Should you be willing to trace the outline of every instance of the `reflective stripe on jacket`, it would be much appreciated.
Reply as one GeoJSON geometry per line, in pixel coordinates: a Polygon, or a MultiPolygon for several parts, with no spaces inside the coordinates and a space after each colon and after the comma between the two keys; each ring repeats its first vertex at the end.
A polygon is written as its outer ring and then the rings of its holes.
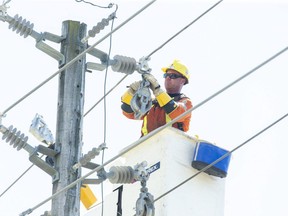
{"type": "MultiPolygon", "coordinates": [[[[143,123],[142,122],[141,137],[156,129],[164,125],[168,122],[180,115],[192,107],[192,103],[190,99],[183,94],[169,94],[173,98],[172,102],[162,107],[160,107],[158,103],[155,99],[151,108],[147,113],[147,114],[142,117],[143,123]]],[[[173,124],[172,126],[186,132],[189,130],[189,126],[191,117],[191,112],[173,124]]],[[[127,118],[134,119],[134,113],[130,111],[131,107],[125,103],[122,107],[123,113],[127,118]]]]}

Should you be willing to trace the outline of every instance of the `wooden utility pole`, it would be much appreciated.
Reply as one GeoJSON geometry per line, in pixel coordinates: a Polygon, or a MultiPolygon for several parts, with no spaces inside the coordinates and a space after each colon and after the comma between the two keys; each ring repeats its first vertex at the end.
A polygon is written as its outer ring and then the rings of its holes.
{"type": "MultiPolygon", "coordinates": [[[[83,112],[84,98],[85,76],[85,67],[86,59],[84,55],[70,67],[63,71],[59,76],[58,108],[57,115],[57,124],[55,149],[60,151],[56,158],[55,164],[55,168],[59,173],[59,180],[54,182],[53,183],[53,194],[73,182],[81,176],[80,169],[73,173],[72,166],[78,162],[81,156],[82,144],[82,134],[83,112]]],[[[61,52],[65,57],[65,61],[66,63],[75,58],[80,53],[86,49],[87,44],[83,44],[80,40],[86,36],[87,26],[85,24],[74,21],[64,21],[62,24],[62,34],[65,38],[61,43],[61,52]]],[[[76,186],[61,194],[52,200],[52,208],[51,212],[52,216],[80,216],[80,184],[77,184],[76,186]]]]}

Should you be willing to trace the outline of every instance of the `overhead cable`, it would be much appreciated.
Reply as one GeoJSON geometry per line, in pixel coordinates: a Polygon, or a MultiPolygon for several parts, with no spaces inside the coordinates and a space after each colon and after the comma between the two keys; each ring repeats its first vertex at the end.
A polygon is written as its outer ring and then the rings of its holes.
{"type": "Polygon", "coordinates": [[[127,73],[124,77],[123,75],[123,78],[119,80],[116,84],[117,85],[115,85],[101,98],[87,111],[86,112],[84,115],[84,117],[92,111],[102,100],[106,97],[120,84],[128,75],[127,73]]]}
{"type": "MultiPolygon", "coordinates": [[[[111,33],[109,42],[110,42],[109,47],[107,59],[107,63],[105,72],[104,85],[104,95],[106,95],[107,85],[108,68],[108,64],[110,57],[112,46],[112,35],[111,33]]],[[[103,139],[103,143],[106,144],[107,118],[107,110],[106,101],[106,97],[104,97],[104,117],[103,126],[104,130],[103,139]]],[[[101,184],[101,199],[104,200],[104,185],[102,181],[101,184]]],[[[102,163],[103,165],[105,152],[105,147],[102,151],[102,163]]],[[[102,201],[101,214],[101,216],[105,215],[104,214],[104,206],[102,201]]],[[[114,24],[114,20],[113,18],[111,25],[111,32],[113,31],[114,24]]],[[[116,9],[114,13],[116,14],[117,9],[118,11],[118,6],[116,3],[116,9]]]]}
{"type": "Polygon", "coordinates": [[[13,185],[14,187],[14,184],[18,182],[30,169],[35,165],[33,164],[29,166],[18,178],[13,181],[13,183],[11,183],[0,195],[0,199],[13,185]]]}
{"type": "MultiPolygon", "coordinates": [[[[161,45],[156,49],[150,53],[150,54],[146,56],[146,59],[148,59],[155,53],[165,46],[168,43],[185,30],[193,24],[210,11],[223,1],[224,0],[221,0],[212,6],[187,25],[175,34],[161,45]]],[[[115,87],[119,85],[129,74],[126,74],[113,88],[108,91],[106,95],[105,95],[94,105],[83,115],[85,116],[97,106],[111,91],[115,89],[115,87]]]]}
{"type": "Polygon", "coordinates": [[[158,51],[162,48],[169,42],[185,30],[197,21],[206,14],[219,4],[224,0],[221,0],[219,1],[203,13],[187,25],[183,28],[170,38],[164,43],[159,47],[152,52],[147,56],[147,58],[151,57],[154,53],[158,51]]]}
{"type": "MultiPolygon", "coordinates": [[[[221,0],[208,9],[203,13],[187,25],[179,31],[169,39],[165,42],[159,47],[152,52],[146,57],[148,57],[152,56],[152,55],[162,48],[169,42],[185,30],[197,21],[215,7],[223,1],[224,0],[221,0]]],[[[127,74],[117,82],[115,86],[110,89],[107,93],[104,93],[104,96],[99,100],[84,114],[84,117],[88,114],[104,99],[125,79],[130,74],[127,74]]],[[[49,81],[59,73],[63,71],[58,70],[60,71],[58,71],[46,80],[39,85],[38,88],[36,86],[35,91],[36,91],[39,88],[47,82],[49,81]]],[[[19,103],[26,98],[25,96],[27,95],[27,97],[31,94],[34,92],[34,90],[31,91],[22,98],[19,101],[19,103]]],[[[3,115],[8,111],[13,108],[13,106],[11,106],[11,107],[9,110],[9,108],[4,111],[3,115]]],[[[91,4],[92,3],[79,0],[75,0],[78,2],[82,2],[91,4]]],[[[112,6],[110,5],[106,8],[110,8],[112,6]]],[[[14,182],[12,183],[15,184],[19,179],[14,182]]],[[[80,57],[82,57],[79,55],[75,58],[80,57]]],[[[13,105],[17,105],[18,103],[17,102],[13,105]]],[[[117,12],[117,8],[118,8],[117,6],[116,10],[117,12]]],[[[92,4],[94,7],[95,5],[92,4]]],[[[97,45],[96,43],[95,47],[97,45]]],[[[104,134],[106,133],[105,131],[104,134]]],[[[7,189],[8,190],[10,187],[7,189]]]]}
{"type": "Polygon", "coordinates": [[[221,161],[230,155],[237,150],[242,147],[255,138],[269,129],[273,126],[275,125],[288,116],[288,113],[287,113],[260,131],[242,143],[230,151],[223,155],[219,158],[203,168],[190,177],[179,184],[161,195],[154,200],[154,202],[155,202],[167,195],[178,188],[186,183],[197,176],[201,173],[207,170],[211,167],[217,163],[221,161]]]}
{"type": "Polygon", "coordinates": [[[77,61],[87,53],[92,50],[95,46],[99,44],[108,37],[119,29],[126,24],[136,16],[146,9],[147,8],[157,0],[153,0],[150,2],[138,11],[123,22],[112,31],[107,34],[98,41],[96,42],[78,55],[49,77],[34,88],[6,109],[0,114],[3,115],[3,116],[14,107],[17,105],[33,93],[41,87],[48,82],[57,75],[69,67],[77,61]]]}
{"type": "Polygon", "coordinates": [[[93,6],[101,8],[110,8],[115,4],[111,3],[107,6],[103,6],[97,5],[91,2],[83,0],[74,0],[79,3],[81,2],[92,5],[93,6]]]}
{"type": "Polygon", "coordinates": [[[185,116],[206,103],[235,84],[254,72],[280,55],[286,51],[287,51],[288,47],[287,47],[275,54],[271,57],[260,64],[248,72],[231,83],[218,91],[209,97],[193,107],[189,109],[174,119],[162,126],[152,131],[146,135],[129,145],[130,146],[119,153],[119,154],[113,157],[101,165],[94,169],[89,172],[70,184],[55,193],[54,194],[35,206],[20,214],[22,216],[27,215],[23,213],[30,212],[30,213],[52,199],[62,193],[68,190],[94,173],[102,169],[107,165],[114,161],[126,153],[139,145],[143,142],[147,140],[173,124],[185,116]]]}

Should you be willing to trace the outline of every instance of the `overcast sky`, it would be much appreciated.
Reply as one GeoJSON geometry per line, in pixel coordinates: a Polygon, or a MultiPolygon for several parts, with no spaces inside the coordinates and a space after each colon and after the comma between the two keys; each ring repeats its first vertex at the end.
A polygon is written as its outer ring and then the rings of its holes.
{"type": "MultiPolygon", "coordinates": [[[[170,64],[176,58],[182,60],[191,71],[191,83],[183,88],[183,92],[191,98],[195,106],[207,98],[288,46],[288,2],[283,0],[249,1],[225,0],[216,7],[151,56],[149,63],[153,73],[160,83],[163,82],[161,68],[170,64]]],[[[288,112],[287,86],[288,52],[284,53],[256,71],[248,77],[194,111],[188,135],[196,135],[228,150],[233,149],[288,112]]],[[[288,215],[288,207],[286,203],[288,190],[286,169],[288,148],[286,142],[288,121],[285,119],[258,137],[233,154],[226,180],[226,199],[225,216],[238,216],[243,215],[266,216],[271,215],[284,216],[288,215]]],[[[132,57],[138,61],[141,57],[149,55],[177,32],[196,18],[218,1],[174,0],[176,1],[158,0],[134,19],[114,33],[112,37],[111,58],[117,54],[132,57]]],[[[24,38],[8,29],[8,22],[0,22],[1,41],[0,39],[1,54],[0,113],[5,110],[21,97],[58,70],[58,62],[35,47],[35,40],[31,37],[24,38]]],[[[26,0],[12,0],[9,4],[8,14],[13,17],[18,14],[34,24],[34,30],[38,32],[48,32],[61,36],[62,21],[73,20],[86,23],[88,31],[104,18],[108,17],[116,8],[103,9],[71,0],[38,1],[26,0]]],[[[13,125],[30,137],[28,143],[35,147],[39,143],[29,132],[30,124],[36,113],[42,115],[55,137],[58,82],[57,76],[7,113],[6,117],[2,119],[2,124],[7,127],[13,125]]],[[[108,148],[105,154],[106,160],[115,155],[123,148],[139,138],[141,122],[125,119],[121,113],[120,98],[130,83],[142,77],[136,72],[124,80],[107,98],[107,120],[106,141],[108,148]]],[[[0,198],[1,215],[18,215],[29,208],[33,207],[51,195],[52,187],[52,178],[35,166],[14,186],[0,198]]],[[[1,157],[0,194],[31,165],[28,159],[28,153],[24,150],[18,151],[1,139],[0,145],[1,157]]],[[[84,118],[83,154],[104,141],[103,103],[101,103],[84,118]]],[[[104,95],[104,72],[94,71],[86,74],[85,112],[104,95]]],[[[114,23],[115,28],[150,1],[120,0],[118,4],[117,18],[114,23]]],[[[108,69],[107,90],[111,88],[125,75],[108,69]]],[[[94,38],[89,39],[90,45],[98,41],[110,31],[110,25],[94,38]]],[[[96,47],[108,54],[110,40],[106,39],[96,47]]],[[[38,216],[51,208],[49,203],[30,213],[38,216]]],[[[102,6],[107,6],[111,1],[92,1],[102,6]]],[[[45,42],[59,50],[60,45],[46,40],[45,42]]],[[[95,58],[87,55],[87,61],[100,62],[95,58]]],[[[100,162],[99,157],[94,162],[100,162]]]]}

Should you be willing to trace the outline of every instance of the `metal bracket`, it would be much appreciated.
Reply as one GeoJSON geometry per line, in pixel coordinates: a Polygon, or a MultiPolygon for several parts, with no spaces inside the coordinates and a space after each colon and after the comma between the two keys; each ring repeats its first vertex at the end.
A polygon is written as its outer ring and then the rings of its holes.
{"type": "Polygon", "coordinates": [[[82,184],[100,184],[106,179],[84,179],[82,182],[82,184]]]}
{"type": "Polygon", "coordinates": [[[9,23],[9,28],[12,28],[13,31],[15,31],[25,38],[29,35],[35,39],[36,41],[36,47],[58,61],[60,66],[61,66],[65,63],[65,59],[64,55],[55,49],[48,45],[43,42],[45,39],[49,40],[53,42],[59,43],[65,38],[47,32],[41,33],[39,33],[33,30],[34,26],[34,24],[28,21],[17,14],[13,17],[15,18],[11,17],[7,14],[7,8],[6,4],[11,0],[9,0],[5,2],[0,6],[0,20],[4,21],[9,23]]]}
{"type": "Polygon", "coordinates": [[[33,164],[37,166],[52,177],[52,182],[53,182],[59,179],[59,172],[47,163],[40,158],[38,157],[38,153],[40,153],[46,155],[50,157],[54,157],[60,152],[56,152],[58,151],[52,149],[45,146],[40,145],[36,147],[34,152],[31,155],[30,153],[29,159],[33,164]]]}
{"type": "MultiPolygon", "coordinates": [[[[37,153],[36,150],[34,154],[33,152],[33,154],[29,156],[29,160],[35,165],[41,169],[52,177],[52,182],[54,182],[58,180],[59,180],[59,172],[53,168],[53,167],[49,165],[44,161],[40,158],[39,158],[37,153]]],[[[46,148],[45,146],[44,148],[46,148]]]]}
{"type": "Polygon", "coordinates": [[[8,1],[3,1],[2,5],[0,7],[0,20],[4,22],[6,21],[7,11],[8,8],[10,8],[6,5],[12,0],[6,0],[8,1]]]}
{"type": "Polygon", "coordinates": [[[37,48],[50,56],[55,59],[59,62],[59,66],[62,66],[65,62],[65,56],[61,53],[55,49],[45,43],[44,42],[40,40],[41,41],[36,42],[36,48],[37,48]]]}
{"type": "Polygon", "coordinates": [[[8,128],[2,125],[0,125],[0,130],[3,134],[3,135],[2,139],[11,144],[15,149],[16,147],[18,151],[23,148],[24,149],[29,153],[29,160],[35,165],[47,173],[51,176],[52,176],[53,180],[54,181],[59,179],[59,174],[55,169],[40,158],[39,158],[37,153],[39,152],[45,154],[49,156],[55,156],[58,152],[41,145],[35,148],[31,146],[31,145],[27,143],[28,139],[28,137],[12,126],[8,128]]]}
{"type": "Polygon", "coordinates": [[[90,69],[95,70],[102,71],[107,68],[108,65],[109,67],[109,59],[108,55],[104,52],[95,48],[93,48],[87,53],[97,58],[101,61],[101,64],[97,63],[89,62],[86,63],[86,69],[90,69]]]}
{"type": "Polygon", "coordinates": [[[50,56],[55,59],[59,62],[59,66],[62,66],[65,62],[65,56],[61,53],[52,47],[43,42],[44,40],[48,40],[57,43],[61,43],[61,41],[65,39],[65,37],[56,35],[48,32],[43,32],[45,33],[41,33],[36,39],[36,48],[44,52],[50,56]]]}
{"type": "Polygon", "coordinates": [[[146,73],[150,73],[152,69],[149,67],[148,62],[148,60],[149,62],[151,58],[149,57],[145,57],[145,56],[141,58],[140,59],[137,66],[136,70],[141,74],[146,73]]]}

